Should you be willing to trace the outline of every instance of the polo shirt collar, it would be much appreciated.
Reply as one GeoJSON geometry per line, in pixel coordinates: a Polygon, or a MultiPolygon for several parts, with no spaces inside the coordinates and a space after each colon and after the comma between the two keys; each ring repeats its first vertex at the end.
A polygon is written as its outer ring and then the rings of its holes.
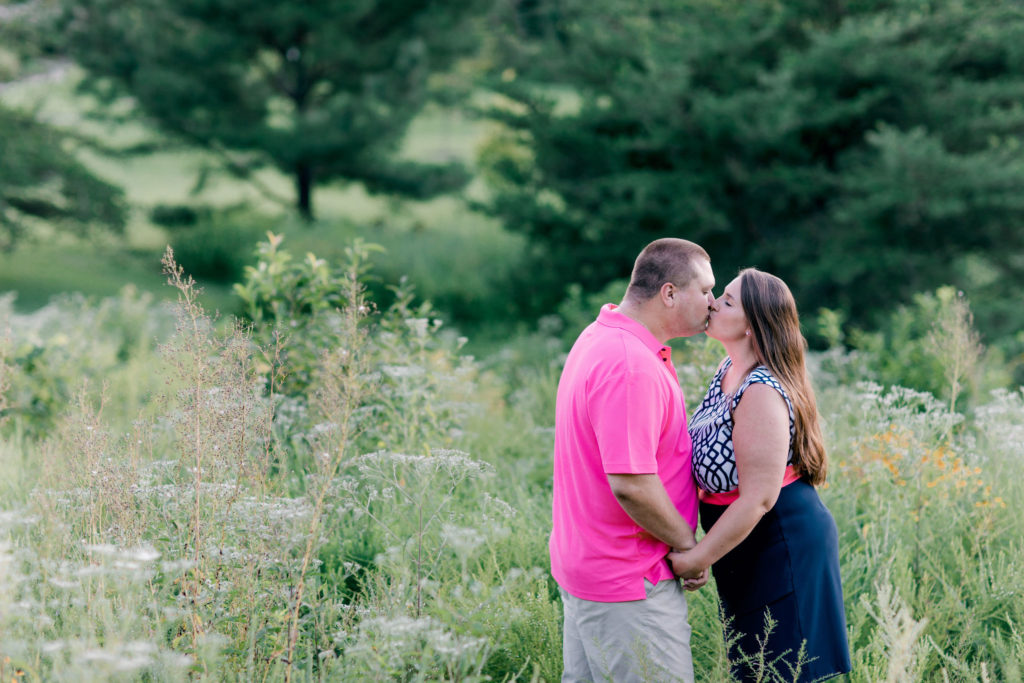
{"type": "Polygon", "coordinates": [[[664,345],[643,325],[639,322],[620,312],[616,304],[608,303],[601,308],[597,321],[600,324],[610,327],[622,329],[629,332],[638,338],[650,350],[664,360],[671,357],[671,348],[664,345]]]}

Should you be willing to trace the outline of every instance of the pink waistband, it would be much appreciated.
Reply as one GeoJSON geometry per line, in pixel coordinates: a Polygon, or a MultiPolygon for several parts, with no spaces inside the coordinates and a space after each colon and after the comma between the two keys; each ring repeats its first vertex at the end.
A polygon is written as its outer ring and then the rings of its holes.
{"type": "MultiPolygon", "coordinates": [[[[706,503],[716,505],[728,505],[739,498],[739,488],[725,492],[715,493],[711,493],[699,490],[700,501],[706,503]]],[[[795,469],[793,465],[788,465],[785,470],[782,488],[801,478],[801,476],[795,469]]]]}

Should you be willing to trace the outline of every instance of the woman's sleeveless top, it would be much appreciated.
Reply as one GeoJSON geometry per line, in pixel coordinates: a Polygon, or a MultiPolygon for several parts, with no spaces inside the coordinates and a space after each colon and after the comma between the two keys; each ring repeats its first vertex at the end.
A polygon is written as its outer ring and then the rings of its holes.
{"type": "Polygon", "coordinates": [[[753,384],[765,384],[771,386],[783,396],[789,411],[790,437],[790,448],[787,458],[787,465],[792,464],[793,457],[792,446],[795,431],[793,406],[782,385],[765,366],[759,366],[752,370],[734,394],[724,394],[721,387],[722,379],[732,363],[727,357],[717,371],[702,402],[689,421],[689,432],[693,443],[692,460],[693,473],[700,488],[710,493],[722,493],[736,489],[739,484],[732,439],[733,427],[733,412],[747,388],[753,384]]]}

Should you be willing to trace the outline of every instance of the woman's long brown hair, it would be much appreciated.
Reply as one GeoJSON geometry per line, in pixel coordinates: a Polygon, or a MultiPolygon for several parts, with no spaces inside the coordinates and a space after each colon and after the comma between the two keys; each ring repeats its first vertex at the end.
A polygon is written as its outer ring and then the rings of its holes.
{"type": "Polygon", "coordinates": [[[801,332],[795,300],[786,284],[779,277],[751,268],[741,270],[741,305],[751,330],[754,352],[761,363],[766,366],[784,387],[792,403],[794,415],[793,464],[797,471],[815,485],[824,483],[827,471],[826,453],[820,427],[814,391],[807,375],[805,361],[806,341],[801,332]]]}

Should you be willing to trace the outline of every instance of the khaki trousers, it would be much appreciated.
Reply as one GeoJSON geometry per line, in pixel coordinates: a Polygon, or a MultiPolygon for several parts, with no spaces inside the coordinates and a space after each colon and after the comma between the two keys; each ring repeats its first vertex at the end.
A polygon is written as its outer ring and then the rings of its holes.
{"type": "Polygon", "coordinates": [[[691,628],[688,623],[685,592],[677,580],[666,580],[654,585],[645,580],[647,600],[607,603],[578,599],[560,588],[564,615],[563,656],[563,683],[621,683],[643,682],[650,683],[673,682],[693,683],[694,677],[690,643],[691,628]]]}

